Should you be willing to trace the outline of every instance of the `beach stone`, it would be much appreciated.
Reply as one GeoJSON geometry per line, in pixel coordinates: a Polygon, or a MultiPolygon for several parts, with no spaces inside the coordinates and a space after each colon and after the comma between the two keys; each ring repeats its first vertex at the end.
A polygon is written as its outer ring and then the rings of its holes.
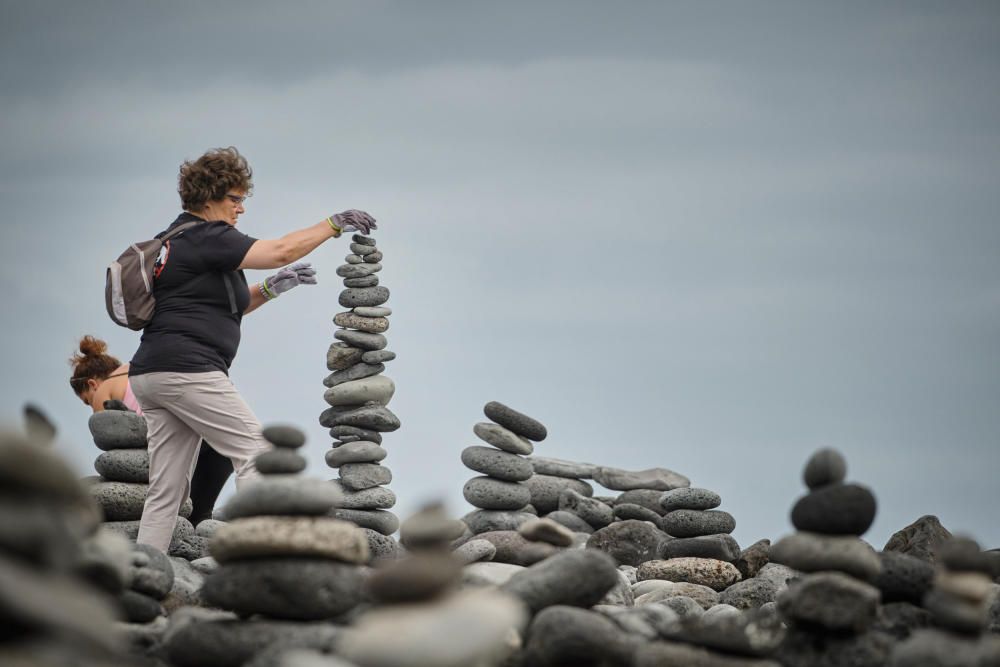
{"type": "Polygon", "coordinates": [[[328,466],[332,468],[338,468],[349,463],[368,463],[383,460],[387,455],[387,451],[382,447],[374,442],[362,441],[345,443],[326,452],[325,459],[328,466]]]}
{"type": "Polygon", "coordinates": [[[399,420],[394,413],[384,406],[367,404],[358,408],[350,409],[345,412],[335,412],[337,408],[328,408],[321,417],[321,425],[325,426],[348,425],[384,432],[396,431],[400,426],[399,420]]]}
{"type": "Polygon", "coordinates": [[[132,545],[133,555],[132,566],[130,570],[130,588],[134,591],[147,595],[155,600],[162,600],[170,591],[174,582],[174,571],[168,556],[154,547],[144,544],[132,545]]]}
{"type": "MultiPolygon", "coordinates": [[[[83,579],[110,594],[115,595],[125,590],[130,581],[132,560],[132,544],[120,534],[100,527],[94,534],[79,542],[79,550],[74,556],[73,571],[83,579]]],[[[34,521],[33,517],[22,514],[22,520],[34,521]]]]}
{"type": "Polygon", "coordinates": [[[397,561],[383,563],[370,574],[365,583],[365,588],[368,596],[378,602],[385,604],[412,603],[429,600],[453,590],[458,584],[461,578],[461,567],[458,562],[452,559],[449,553],[435,553],[431,552],[409,556],[397,561]]]}
{"type": "Polygon", "coordinates": [[[773,657],[783,665],[818,667],[883,667],[889,664],[893,648],[892,638],[879,633],[869,632],[858,635],[817,633],[810,629],[800,630],[791,627],[773,657]]]}
{"type": "Polygon", "coordinates": [[[371,557],[370,563],[375,564],[384,561],[397,559],[401,555],[402,549],[395,539],[388,535],[384,535],[377,531],[367,528],[362,528],[368,538],[369,550],[371,557]]]}
{"type": "Polygon", "coordinates": [[[370,333],[381,334],[388,330],[389,326],[388,319],[381,317],[363,317],[351,311],[336,314],[333,320],[334,324],[341,327],[346,327],[370,333]]]}
{"type": "Polygon", "coordinates": [[[645,580],[637,583],[632,592],[637,595],[635,605],[642,606],[662,602],[670,598],[681,596],[694,601],[703,609],[707,610],[720,604],[720,593],[707,586],[686,582],[675,582],[664,580],[645,580]],[[639,588],[644,584],[662,584],[656,588],[639,588]],[[641,589],[642,594],[637,594],[641,589]]]}
{"type": "Polygon", "coordinates": [[[182,558],[170,558],[174,574],[174,581],[170,591],[163,601],[164,610],[168,615],[183,606],[200,606],[204,604],[199,593],[204,581],[204,575],[193,567],[191,563],[182,558]]]}
{"type": "Polygon", "coordinates": [[[528,541],[516,531],[490,531],[475,535],[476,539],[483,539],[492,543],[496,549],[493,562],[528,566],[545,559],[560,551],[557,547],[547,543],[528,541]]]}
{"type": "Polygon", "coordinates": [[[381,251],[377,251],[364,256],[364,262],[369,263],[375,264],[380,263],[384,256],[381,251]]]}
{"type": "Polygon", "coordinates": [[[373,237],[361,234],[352,234],[352,242],[356,244],[368,246],[376,246],[376,241],[373,237]]]}
{"type": "Polygon", "coordinates": [[[352,329],[339,329],[334,332],[334,338],[347,343],[352,346],[364,350],[380,350],[385,348],[387,344],[387,340],[384,335],[377,333],[369,333],[352,329]]]}
{"type": "Polygon", "coordinates": [[[810,458],[803,471],[803,481],[810,490],[815,490],[824,486],[842,483],[846,477],[847,465],[843,455],[834,449],[827,448],[816,451],[810,458]]]}
{"type": "Polygon", "coordinates": [[[323,481],[305,478],[295,475],[268,475],[246,485],[231,498],[224,508],[225,515],[230,520],[247,517],[268,515],[309,516],[323,516],[341,500],[339,489],[323,481]]]}
{"type": "Polygon", "coordinates": [[[937,557],[937,562],[949,570],[957,572],[979,572],[987,575],[991,579],[1000,574],[994,572],[992,555],[982,551],[980,545],[974,540],[964,537],[953,537],[938,548],[937,557]]]}
{"type": "Polygon", "coordinates": [[[463,565],[484,561],[491,561],[496,553],[496,547],[489,540],[472,539],[455,549],[452,553],[456,560],[463,565]]]}
{"type": "MultiPolygon", "coordinates": [[[[703,607],[693,599],[684,595],[675,595],[661,599],[658,603],[642,605],[647,608],[651,607],[662,606],[670,610],[683,622],[690,622],[701,618],[704,613],[703,607]]],[[[676,628],[670,628],[671,631],[676,628]]]]}
{"type": "Polygon", "coordinates": [[[388,301],[389,297],[389,290],[382,286],[373,286],[369,287],[349,287],[341,292],[338,299],[339,304],[343,307],[347,308],[379,306],[388,301]]]}
{"type": "Polygon", "coordinates": [[[305,433],[300,429],[292,425],[276,424],[266,426],[262,430],[262,434],[265,439],[276,448],[298,449],[304,445],[306,441],[305,433]]]}
{"type": "Polygon", "coordinates": [[[455,540],[469,534],[467,527],[462,521],[450,518],[441,503],[436,502],[423,507],[404,521],[400,531],[400,541],[411,553],[419,550],[444,551],[455,540]]]}
{"type": "Polygon", "coordinates": [[[461,454],[461,461],[467,468],[491,477],[510,482],[526,481],[534,474],[531,463],[526,459],[517,455],[490,447],[480,446],[471,446],[464,449],[461,454]]]}
{"type": "Polygon", "coordinates": [[[342,438],[346,436],[357,436],[360,440],[372,442],[376,444],[381,444],[382,440],[381,434],[376,431],[350,426],[343,425],[330,428],[330,436],[336,438],[342,438]]]}
{"type": "Polygon", "coordinates": [[[871,491],[865,487],[855,484],[835,484],[821,487],[800,498],[793,507],[791,515],[792,523],[798,530],[817,533],[843,535],[863,535],[872,524],[876,512],[876,501],[871,491]]]}
{"type": "Polygon", "coordinates": [[[931,613],[915,604],[907,602],[889,602],[880,605],[876,620],[870,631],[888,634],[897,641],[905,640],[912,635],[915,630],[932,626],[932,618],[931,613]]]}
{"type": "Polygon", "coordinates": [[[159,601],[147,595],[131,590],[125,590],[119,597],[119,602],[127,620],[132,623],[148,623],[165,613],[163,608],[159,601]]]}
{"type": "Polygon", "coordinates": [[[359,567],[321,558],[294,557],[290,558],[274,557],[232,561],[206,578],[202,593],[207,603],[243,615],[260,614],[277,618],[304,620],[318,620],[338,615],[351,609],[361,601],[362,576],[359,567]]]}
{"type": "Polygon", "coordinates": [[[744,580],[755,577],[762,567],[768,564],[771,544],[769,539],[761,539],[751,545],[743,550],[738,558],[734,563],[741,574],[744,580]]]}
{"type": "Polygon", "coordinates": [[[663,493],[660,499],[660,506],[667,512],[680,509],[695,510],[709,510],[718,507],[721,503],[721,497],[713,491],[707,489],[690,487],[681,487],[663,493]]]}
{"type": "Polygon", "coordinates": [[[374,244],[353,242],[349,247],[352,253],[361,256],[365,256],[378,251],[374,244]]]}
{"type": "Polygon", "coordinates": [[[875,621],[880,596],[877,588],[839,572],[821,572],[790,580],[787,588],[777,598],[778,608],[783,616],[805,625],[818,626],[833,632],[863,632],[875,621]]]}
{"type": "Polygon", "coordinates": [[[213,519],[206,519],[201,521],[195,529],[195,535],[209,539],[211,539],[219,528],[227,524],[225,523],[227,522],[213,519]]]}
{"type": "Polygon", "coordinates": [[[740,580],[739,571],[730,563],[712,559],[685,557],[666,560],[650,560],[639,565],[637,574],[638,580],[653,579],[662,579],[678,582],[687,582],[707,586],[717,591],[721,591],[740,580]]]}
{"type": "Polygon", "coordinates": [[[342,496],[338,503],[338,507],[345,509],[367,510],[376,509],[390,509],[396,504],[396,497],[394,492],[386,487],[375,487],[357,491],[352,491],[343,486],[340,480],[330,480],[329,485],[335,488],[342,496]]]}
{"type": "MultiPolygon", "coordinates": [[[[726,617],[741,616],[741,611],[729,605],[723,604],[718,604],[706,610],[702,618],[706,621],[722,616],[726,617]]],[[[717,628],[712,628],[713,632],[717,628]]],[[[714,648],[718,647],[712,646],[714,648]]]]}
{"type": "Polygon", "coordinates": [[[897,552],[910,555],[933,564],[936,560],[936,553],[940,546],[953,536],[942,524],[937,517],[932,515],[924,515],[908,526],[893,534],[883,548],[883,552],[897,552]]]}
{"type": "Polygon", "coordinates": [[[395,514],[382,510],[335,509],[330,513],[333,517],[354,523],[363,528],[371,529],[383,535],[392,535],[399,527],[399,521],[395,514]]]}
{"type": "Polygon", "coordinates": [[[978,634],[985,630],[988,620],[988,611],[984,605],[974,603],[957,595],[936,588],[930,591],[924,598],[922,602],[924,607],[931,615],[934,625],[958,633],[972,635],[978,634]]]}
{"type": "Polygon", "coordinates": [[[365,351],[342,342],[335,342],[330,345],[327,354],[327,368],[332,371],[343,370],[361,363],[363,355],[365,351]]]}
{"type": "Polygon", "coordinates": [[[573,544],[573,531],[549,519],[541,518],[536,518],[525,522],[518,528],[518,532],[528,540],[546,542],[558,547],[567,547],[573,544]]]}
{"type": "Polygon", "coordinates": [[[360,264],[348,264],[340,265],[336,270],[337,275],[344,278],[361,278],[372,274],[382,267],[378,265],[360,264]],[[378,269],[375,268],[377,265],[378,269]]]}
{"type": "Polygon", "coordinates": [[[686,538],[680,538],[664,541],[660,558],[666,560],[674,558],[691,557],[712,559],[733,563],[739,559],[741,553],[739,545],[730,534],[717,534],[686,538]]]}
{"type": "Polygon", "coordinates": [[[659,528],[661,524],[660,522],[661,516],[654,511],[638,505],[629,503],[615,504],[612,509],[614,517],[618,519],[625,520],[629,519],[647,521],[651,522],[659,528]]]}
{"type": "Polygon", "coordinates": [[[515,433],[499,425],[486,422],[481,422],[474,425],[474,434],[483,441],[501,450],[520,455],[530,455],[533,451],[533,444],[515,433]]]}
{"type": "Polygon", "coordinates": [[[775,601],[779,593],[787,587],[787,581],[800,574],[784,565],[770,563],[761,568],[756,577],[737,582],[721,593],[720,602],[742,609],[757,608],[775,601]]]}
{"type": "MultiPolygon", "coordinates": [[[[343,281],[344,286],[352,289],[373,287],[379,285],[379,280],[378,275],[372,275],[356,278],[348,278],[343,281]]],[[[341,303],[344,307],[350,307],[345,304],[341,303]]]]}
{"type": "Polygon", "coordinates": [[[593,489],[587,482],[575,479],[536,474],[523,483],[530,490],[530,502],[540,514],[544,515],[559,509],[559,498],[563,490],[570,489],[588,497],[593,495],[593,489]]]}
{"type": "Polygon", "coordinates": [[[349,382],[373,376],[377,376],[385,370],[384,364],[372,364],[361,362],[342,370],[336,370],[326,377],[323,382],[324,386],[331,388],[349,382]]]}
{"type": "Polygon", "coordinates": [[[95,469],[103,478],[112,481],[148,484],[149,478],[149,460],[148,449],[115,449],[101,453],[94,462],[95,469]]]}
{"type": "MultiPolygon", "coordinates": [[[[101,528],[124,537],[134,543],[138,534],[140,520],[129,520],[127,521],[107,521],[102,524],[101,528]]],[[[172,544],[177,543],[194,535],[194,529],[188,520],[182,516],[177,518],[172,536],[172,544]]]]}
{"type": "Polygon", "coordinates": [[[395,393],[395,384],[391,379],[383,375],[375,375],[357,380],[341,383],[326,390],[324,398],[330,406],[354,405],[374,403],[380,405],[387,405],[395,393]]]}
{"type": "Polygon", "coordinates": [[[349,264],[359,264],[364,262],[364,259],[359,255],[354,254],[350,254],[345,257],[345,262],[349,264]]]}
{"type": "Polygon", "coordinates": [[[501,586],[502,590],[518,597],[526,604],[533,614],[552,605],[564,605],[588,607],[599,602],[619,580],[615,562],[608,554],[592,549],[561,551],[513,576],[501,586]]]}
{"type": "Polygon", "coordinates": [[[487,418],[520,436],[536,442],[543,441],[547,436],[547,430],[542,423],[497,401],[491,401],[484,406],[484,413],[487,418]]]}
{"type": "Polygon", "coordinates": [[[1000,640],[987,638],[982,640],[975,637],[958,635],[936,629],[918,629],[908,639],[898,644],[892,652],[892,661],[879,664],[890,664],[894,667],[984,667],[1000,664],[1000,640]]]}
{"type": "Polygon", "coordinates": [[[589,479],[593,477],[593,473],[597,466],[589,463],[583,463],[554,458],[532,456],[529,460],[536,474],[541,474],[562,477],[581,479],[589,479]]]}
{"type": "Polygon", "coordinates": [[[495,531],[516,531],[525,522],[535,519],[534,515],[521,511],[508,511],[486,510],[480,509],[466,514],[462,519],[473,534],[495,531]]]}
{"type": "Polygon", "coordinates": [[[721,604],[707,610],[697,623],[688,624],[673,638],[679,639],[731,655],[741,655],[753,658],[769,656],[779,647],[785,636],[785,628],[778,616],[754,610],[744,613],[728,605],[721,604]]]}
{"type": "Polygon", "coordinates": [[[580,517],[570,512],[556,510],[545,515],[546,518],[556,522],[574,532],[578,533],[593,534],[594,528],[580,517]]]}
{"type": "Polygon", "coordinates": [[[658,558],[663,549],[663,544],[670,538],[648,521],[625,520],[613,523],[594,532],[587,541],[587,548],[599,550],[608,554],[619,564],[638,567],[643,563],[658,558]]]}
{"type": "Polygon", "coordinates": [[[98,448],[107,451],[116,449],[147,448],[147,427],[145,419],[137,413],[113,410],[108,410],[92,414],[88,421],[88,427],[98,448]]]}
{"type": "Polygon", "coordinates": [[[385,362],[394,360],[396,357],[396,353],[388,350],[382,349],[384,350],[372,350],[366,351],[362,354],[361,359],[365,364],[378,364],[380,365],[385,362]]]}
{"type": "Polygon", "coordinates": [[[544,609],[534,618],[528,630],[528,639],[523,652],[524,665],[631,665],[631,657],[638,639],[622,631],[614,621],[599,613],[570,606],[556,605],[544,609]]]}
{"type": "Polygon", "coordinates": [[[872,582],[877,578],[881,569],[881,563],[879,557],[873,549],[863,541],[852,536],[842,537],[803,532],[798,532],[785,537],[770,547],[770,561],[786,565],[801,572],[836,571],[845,573],[865,581],[872,582]]]}
{"type": "Polygon", "coordinates": [[[382,485],[389,484],[392,480],[392,474],[390,468],[374,463],[348,463],[341,466],[339,470],[341,484],[348,491],[360,491],[382,485]]]}
{"type": "Polygon", "coordinates": [[[392,312],[391,308],[383,306],[379,306],[377,307],[362,307],[354,308],[352,312],[359,316],[373,318],[382,318],[390,316],[392,312]]]}
{"type": "Polygon", "coordinates": [[[531,501],[531,493],[528,487],[516,482],[508,482],[490,477],[480,476],[468,480],[463,488],[463,496],[473,506],[489,510],[517,510],[523,507],[531,501]]]}
{"type": "Polygon", "coordinates": [[[635,651],[632,667],[662,667],[668,665],[683,665],[687,667],[780,667],[779,663],[766,658],[753,658],[727,655],[711,651],[706,648],[682,643],[659,640],[642,644],[635,651]]]}
{"type": "Polygon", "coordinates": [[[475,562],[463,567],[462,585],[466,587],[497,587],[509,580],[516,573],[522,571],[527,568],[519,565],[497,562],[475,562]]]}
{"type": "Polygon", "coordinates": [[[596,499],[582,495],[570,488],[566,488],[559,495],[559,510],[571,512],[578,515],[594,528],[599,529],[611,523],[614,519],[613,511],[609,506],[596,499]]]}
{"type": "Polygon", "coordinates": [[[664,532],[672,536],[681,538],[730,533],[735,529],[735,520],[729,513],[719,510],[674,510],[664,515],[661,522],[664,532]]]}
{"type": "MultiPolygon", "coordinates": [[[[90,485],[88,491],[101,509],[106,521],[128,521],[141,519],[143,508],[149,484],[107,481],[100,481],[90,485]]],[[[192,510],[190,499],[186,499],[181,508],[180,515],[186,517],[190,516],[192,510]]]]}
{"type": "Polygon", "coordinates": [[[219,528],[212,539],[210,549],[211,555],[217,562],[225,564],[235,560],[284,556],[295,556],[320,557],[348,563],[366,563],[369,558],[366,538],[358,527],[345,521],[327,517],[270,517],[260,516],[235,520],[219,528]]]}
{"type": "Polygon", "coordinates": [[[632,504],[640,506],[655,512],[661,516],[666,513],[659,501],[663,494],[662,491],[651,489],[633,489],[620,494],[615,498],[614,505],[632,504]]]}
{"type": "Polygon", "coordinates": [[[593,479],[607,489],[623,491],[638,489],[651,489],[663,491],[668,491],[677,488],[690,486],[690,480],[682,475],[664,468],[654,468],[638,471],[629,471],[611,467],[599,466],[594,470],[593,479]]]}
{"type": "Polygon", "coordinates": [[[257,470],[261,475],[282,474],[294,474],[302,472],[307,466],[307,460],[292,449],[282,448],[277,448],[258,455],[253,462],[257,470]]]}

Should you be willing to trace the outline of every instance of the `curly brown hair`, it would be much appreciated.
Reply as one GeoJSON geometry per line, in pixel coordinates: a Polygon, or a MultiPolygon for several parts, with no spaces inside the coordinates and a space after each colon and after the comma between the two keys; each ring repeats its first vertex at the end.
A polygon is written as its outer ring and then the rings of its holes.
{"type": "Polygon", "coordinates": [[[235,148],[231,146],[227,148],[217,148],[208,151],[196,160],[184,162],[179,169],[178,190],[184,211],[200,212],[208,201],[221,201],[229,190],[236,189],[249,194],[252,190],[252,171],[245,157],[235,148]]]}
{"type": "Polygon", "coordinates": [[[79,353],[75,354],[70,358],[69,362],[73,367],[73,373],[70,382],[71,387],[78,396],[85,390],[89,379],[103,380],[109,377],[121,364],[119,360],[107,353],[107,343],[93,336],[86,335],[79,341],[79,353]]]}

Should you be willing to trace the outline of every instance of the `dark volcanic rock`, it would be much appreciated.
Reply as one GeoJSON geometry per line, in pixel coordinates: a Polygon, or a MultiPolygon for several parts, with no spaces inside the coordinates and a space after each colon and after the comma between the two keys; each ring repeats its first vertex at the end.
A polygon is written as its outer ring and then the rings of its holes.
{"type": "Polygon", "coordinates": [[[714,559],[733,563],[739,558],[741,553],[739,545],[730,534],[717,534],[688,538],[680,538],[666,541],[660,558],[665,559],[684,557],[692,557],[714,559]]]}
{"type": "Polygon", "coordinates": [[[933,564],[909,554],[891,551],[886,551],[879,554],[881,565],[881,571],[874,583],[882,592],[883,602],[909,602],[919,605],[925,594],[932,588],[935,571],[933,564]]]}
{"type": "Polygon", "coordinates": [[[547,665],[572,665],[582,667],[601,667],[605,665],[629,665],[638,639],[622,632],[617,624],[601,614],[574,607],[558,605],[543,609],[534,619],[528,629],[522,664],[543,667],[547,665]]]}
{"type": "Polygon", "coordinates": [[[803,478],[806,485],[809,489],[814,490],[827,485],[843,482],[846,477],[847,467],[846,460],[838,451],[827,448],[815,452],[808,461],[803,472],[803,478]]]}
{"type": "Polygon", "coordinates": [[[519,597],[534,614],[548,606],[561,605],[589,607],[599,602],[619,581],[615,562],[608,554],[592,549],[563,551],[512,576],[500,589],[519,597]]]}
{"type": "Polygon", "coordinates": [[[826,635],[798,631],[791,629],[773,657],[785,667],[883,667],[888,664],[893,647],[893,640],[888,635],[872,632],[854,636],[826,635]]]}
{"type": "Polygon", "coordinates": [[[96,446],[105,451],[128,448],[145,448],[147,444],[147,427],[145,419],[137,413],[113,410],[93,413],[87,422],[96,446]]]}
{"type": "Polygon", "coordinates": [[[661,516],[654,511],[640,505],[629,503],[622,503],[613,505],[613,516],[622,520],[632,519],[652,522],[659,528],[661,525],[661,516]]]}
{"type": "Polygon", "coordinates": [[[666,513],[660,502],[663,492],[655,489],[633,489],[621,493],[615,500],[615,505],[626,504],[635,504],[651,510],[662,516],[666,513]]]}
{"type": "Polygon", "coordinates": [[[705,511],[693,510],[674,510],[664,515],[661,522],[664,532],[672,536],[681,538],[707,535],[731,533],[735,528],[735,520],[729,513],[719,510],[709,510],[705,511]]]}
{"type": "Polygon", "coordinates": [[[540,515],[544,515],[559,509],[559,501],[561,492],[567,488],[589,497],[593,495],[593,489],[591,485],[584,481],[576,479],[535,474],[523,483],[530,490],[531,500],[531,505],[535,507],[540,515]]]}
{"type": "Polygon", "coordinates": [[[257,653],[268,647],[280,646],[329,650],[334,646],[342,631],[340,627],[326,623],[306,623],[286,621],[264,620],[239,621],[233,620],[189,621],[164,636],[164,651],[171,664],[177,667],[241,667],[257,653]]]}
{"type": "Polygon", "coordinates": [[[486,510],[479,509],[465,515],[462,519],[472,533],[476,534],[493,531],[515,531],[524,523],[535,518],[533,514],[522,511],[508,511],[486,510]]]}
{"type": "Polygon", "coordinates": [[[863,632],[874,622],[880,597],[879,591],[872,586],[843,574],[835,572],[823,572],[802,577],[788,581],[788,588],[777,597],[778,607],[783,616],[805,626],[813,626],[836,632],[863,632]]]}
{"type": "Polygon", "coordinates": [[[485,405],[484,412],[487,418],[517,434],[530,440],[537,442],[544,440],[547,436],[546,427],[538,421],[497,401],[491,401],[485,405]]]}
{"type": "Polygon", "coordinates": [[[914,631],[931,625],[931,613],[921,607],[907,602],[892,602],[880,606],[878,615],[874,624],[871,629],[874,632],[882,632],[898,640],[903,640],[909,637],[914,631]]]}
{"type": "Polygon", "coordinates": [[[761,539],[744,549],[734,564],[740,572],[744,580],[749,579],[756,576],[760,569],[769,563],[770,539],[761,539]]]}
{"type": "Polygon", "coordinates": [[[785,628],[777,614],[756,610],[751,610],[741,614],[706,614],[694,620],[683,623],[675,632],[668,634],[668,638],[687,642],[732,654],[755,657],[769,656],[780,644],[785,635],[785,628]]]}
{"type": "Polygon", "coordinates": [[[871,525],[876,513],[876,499],[868,488],[855,484],[836,484],[826,486],[812,491],[798,500],[792,509],[791,518],[793,525],[801,531],[840,535],[863,535],[871,525]]]}
{"type": "Polygon", "coordinates": [[[131,623],[148,623],[165,613],[159,601],[147,595],[131,590],[127,590],[122,593],[119,599],[126,618],[131,623]]]}
{"type": "Polygon", "coordinates": [[[932,515],[925,515],[908,526],[893,534],[882,550],[907,554],[931,563],[935,563],[937,549],[953,535],[942,526],[937,517],[932,515]]]}
{"type": "Polygon", "coordinates": [[[660,558],[664,543],[669,542],[669,537],[649,522],[633,520],[626,520],[613,523],[593,533],[587,541],[587,548],[600,550],[612,556],[619,564],[637,567],[643,562],[660,558]]]}
{"type": "Polygon", "coordinates": [[[544,516],[566,527],[575,532],[580,532],[590,534],[594,533],[594,528],[580,517],[570,512],[556,510],[547,514],[544,516]]]}
{"type": "Polygon", "coordinates": [[[488,541],[496,547],[496,553],[493,558],[493,562],[528,566],[550,557],[560,550],[549,543],[529,541],[516,531],[489,531],[474,535],[475,539],[483,539],[488,541]]]}
{"type": "Polygon", "coordinates": [[[780,667],[779,663],[768,659],[730,656],[711,651],[705,648],[677,642],[655,641],[640,645],[636,650],[632,667],[666,667],[670,666],[699,667],[780,667]]]}

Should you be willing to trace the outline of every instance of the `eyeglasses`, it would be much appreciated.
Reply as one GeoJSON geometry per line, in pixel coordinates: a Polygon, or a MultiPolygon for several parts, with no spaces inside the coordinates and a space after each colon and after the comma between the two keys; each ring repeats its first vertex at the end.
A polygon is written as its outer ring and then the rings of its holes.
{"type": "Polygon", "coordinates": [[[228,193],[224,196],[234,203],[238,205],[242,205],[249,197],[249,195],[239,196],[241,195],[234,195],[228,193]]]}

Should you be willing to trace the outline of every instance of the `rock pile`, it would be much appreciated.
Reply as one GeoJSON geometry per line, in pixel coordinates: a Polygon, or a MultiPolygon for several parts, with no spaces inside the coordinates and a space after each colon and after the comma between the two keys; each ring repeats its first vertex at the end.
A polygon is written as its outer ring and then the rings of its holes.
{"type": "MultiPolygon", "coordinates": [[[[88,424],[95,443],[102,452],[95,460],[95,468],[100,477],[88,479],[90,492],[102,510],[107,528],[135,542],[149,485],[149,459],[147,447],[147,426],[143,417],[126,409],[112,409],[94,413],[90,418],[88,424]]],[[[193,508],[189,497],[182,505],[169,549],[169,555],[194,560],[207,554],[207,540],[197,534],[189,519],[193,508]]]]}
{"type": "Polygon", "coordinates": [[[323,381],[327,388],[324,397],[329,406],[321,415],[320,422],[336,440],[326,456],[327,465],[339,471],[339,478],[332,482],[342,493],[342,500],[334,516],[353,522],[367,530],[374,550],[382,555],[395,553],[395,542],[388,538],[400,527],[397,517],[389,511],[397,502],[394,493],[384,486],[392,481],[392,470],[380,463],[387,455],[382,445],[383,434],[400,428],[399,418],[387,407],[395,392],[394,382],[384,374],[385,364],[395,358],[395,353],[386,349],[387,341],[384,333],[388,328],[391,309],[384,306],[389,297],[389,290],[379,284],[382,254],[371,237],[355,234],[350,248],[352,252],[337,270],[345,286],[339,297],[340,306],[351,309],[334,316],[336,342],[332,343],[327,354],[327,369],[333,372],[323,381]]]}

